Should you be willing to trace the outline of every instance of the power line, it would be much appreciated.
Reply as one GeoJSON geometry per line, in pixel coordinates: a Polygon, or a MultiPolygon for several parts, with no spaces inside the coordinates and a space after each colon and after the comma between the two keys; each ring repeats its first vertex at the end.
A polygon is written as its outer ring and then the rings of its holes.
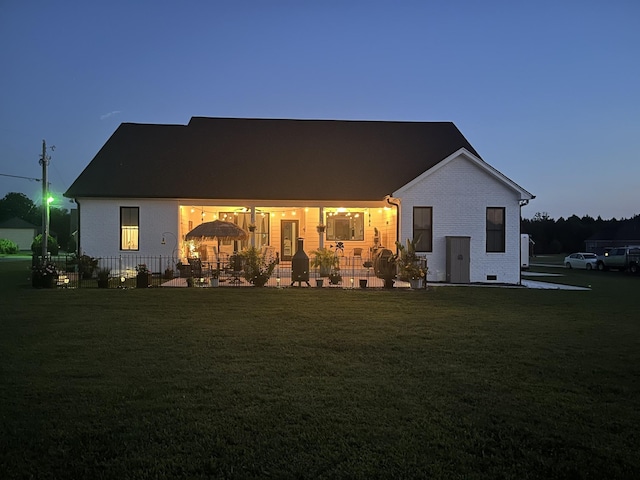
{"type": "Polygon", "coordinates": [[[5,174],[0,173],[0,176],[15,178],[25,179],[33,181],[37,181],[39,182],[43,180],[40,178],[29,177],[13,175],[5,174]]]}

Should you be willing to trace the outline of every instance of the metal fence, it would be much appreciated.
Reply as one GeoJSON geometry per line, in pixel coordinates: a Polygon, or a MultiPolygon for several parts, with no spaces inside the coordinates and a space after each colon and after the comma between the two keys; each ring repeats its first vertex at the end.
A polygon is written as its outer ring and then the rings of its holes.
{"type": "MultiPolygon", "coordinates": [[[[195,262],[182,264],[178,258],[166,256],[142,256],[128,255],[94,258],[86,256],[62,255],[49,257],[50,261],[55,264],[58,275],[57,286],[61,288],[143,288],[166,287],[197,287],[201,288],[220,287],[249,287],[254,285],[244,277],[244,270],[226,262],[219,264],[215,262],[195,262]]],[[[340,279],[333,285],[327,277],[320,277],[317,269],[311,268],[309,272],[309,282],[291,282],[291,262],[281,261],[277,264],[265,287],[285,287],[294,286],[354,288],[379,287],[383,286],[383,281],[375,277],[373,269],[364,266],[361,258],[344,256],[340,260],[340,279]]],[[[37,265],[41,258],[35,256],[32,264],[37,265]]],[[[404,286],[401,282],[397,282],[397,286],[404,286]]]]}

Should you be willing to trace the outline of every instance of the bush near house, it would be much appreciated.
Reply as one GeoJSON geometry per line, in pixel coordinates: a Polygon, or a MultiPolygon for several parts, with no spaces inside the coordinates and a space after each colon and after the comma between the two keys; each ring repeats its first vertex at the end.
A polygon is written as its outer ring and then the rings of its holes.
{"type": "Polygon", "coordinates": [[[19,250],[18,245],[14,242],[8,239],[0,238],[0,254],[15,254],[19,252],[19,250]]]}
{"type": "MultiPolygon", "coordinates": [[[[34,239],[31,246],[31,250],[33,254],[38,255],[42,254],[42,234],[38,234],[34,239]]],[[[54,237],[48,236],[47,246],[48,248],[48,252],[52,255],[58,255],[59,251],[59,246],[57,241],[54,237]]]]}

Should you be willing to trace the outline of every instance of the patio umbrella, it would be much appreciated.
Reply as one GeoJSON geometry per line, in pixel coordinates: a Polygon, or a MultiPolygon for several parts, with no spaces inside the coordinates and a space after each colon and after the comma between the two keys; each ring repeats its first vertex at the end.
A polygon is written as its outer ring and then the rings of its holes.
{"type": "Polygon", "coordinates": [[[217,249],[216,254],[218,265],[218,269],[220,268],[219,255],[221,241],[234,240],[244,240],[248,238],[249,234],[237,225],[233,223],[220,220],[209,221],[202,223],[189,232],[185,236],[185,240],[217,240],[217,249]]]}

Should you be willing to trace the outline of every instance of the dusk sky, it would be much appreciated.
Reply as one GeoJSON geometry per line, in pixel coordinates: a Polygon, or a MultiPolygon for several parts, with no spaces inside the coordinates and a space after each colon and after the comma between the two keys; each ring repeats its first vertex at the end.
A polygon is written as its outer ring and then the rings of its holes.
{"type": "MultiPolygon", "coordinates": [[[[485,161],[537,197],[523,211],[523,217],[546,211],[553,218],[584,215],[627,218],[640,213],[640,27],[639,0],[519,1],[278,1],[42,1],[0,0],[0,174],[40,178],[41,140],[57,147],[51,154],[50,181],[59,198],[122,122],[186,124],[192,116],[454,122],[485,161]]],[[[0,198],[12,191],[23,192],[39,204],[41,185],[37,182],[0,176],[0,198]]],[[[66,198],[59,206],[72,207],[66,198]]]]}

